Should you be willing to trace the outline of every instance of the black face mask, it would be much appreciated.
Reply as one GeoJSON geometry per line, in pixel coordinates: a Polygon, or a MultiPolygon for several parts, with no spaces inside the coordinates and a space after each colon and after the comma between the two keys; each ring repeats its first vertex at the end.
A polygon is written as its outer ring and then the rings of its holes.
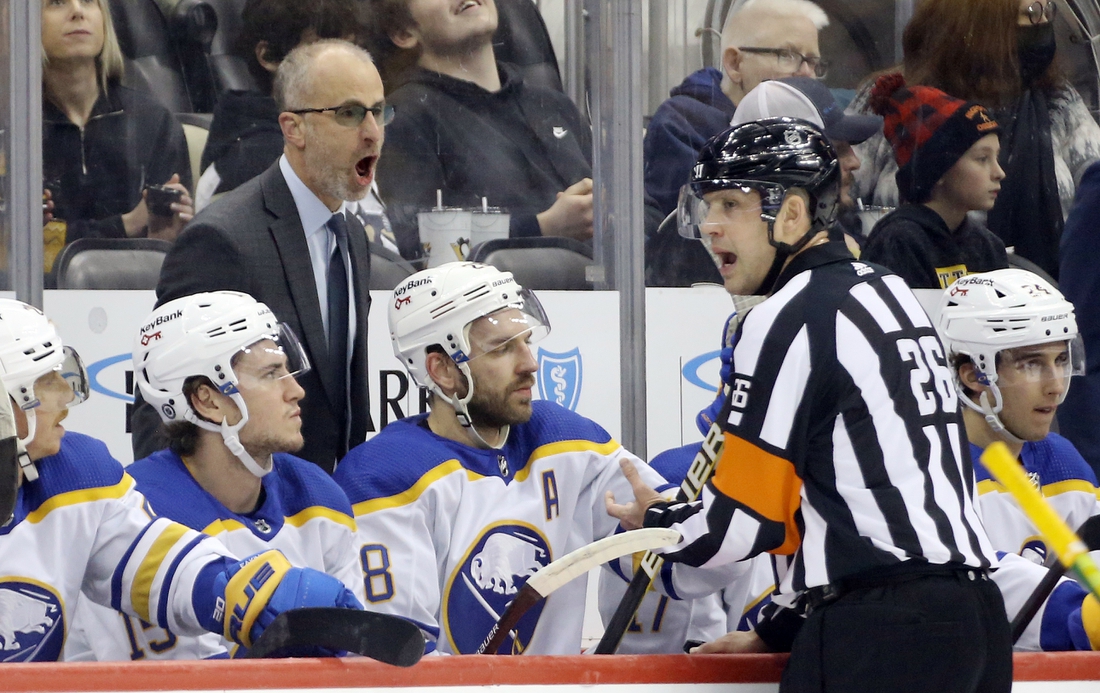
{"type": "Polygon", "coordinates": [[[1017,27],[1018,56],[1021,78],[1025,87],[1029,86],[1047,70],[1054,58],[1056,51],[1056,39],[1052,21],[1041,24],[1017,27]]]}

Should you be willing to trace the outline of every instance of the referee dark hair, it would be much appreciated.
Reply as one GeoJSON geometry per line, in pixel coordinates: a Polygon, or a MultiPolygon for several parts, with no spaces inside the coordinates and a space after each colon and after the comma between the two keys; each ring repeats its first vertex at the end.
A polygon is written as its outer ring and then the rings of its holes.
{"type": "Polygon", "coordinates": [[[695,566],[714,566],[769,552],[776,557],[778,601],[800,605],[808,614],[795,639],[780,691],[1009,691],[1012,683],[1011,638],[1000,591],[986,574],[997,559],[974,508],[975,480],[950,369],[933,325],[904,281],[884,268],[855,260],[842,243],[829,241],[826,229],[834,221],[839,182],[837,155],[823,134],[808,122],[777,117],[732,127],[706,144],[680,199],[681,231],[707,243],[730,293],[769,296],[744,317],[735,338],[723,412],[724,447],[714,475],[698,503],[669,505],[634,477],[635,501],[621,506],[608,499],[608,511],[625,525],[675,527],[685,539],[663,557],[695,566]]]}

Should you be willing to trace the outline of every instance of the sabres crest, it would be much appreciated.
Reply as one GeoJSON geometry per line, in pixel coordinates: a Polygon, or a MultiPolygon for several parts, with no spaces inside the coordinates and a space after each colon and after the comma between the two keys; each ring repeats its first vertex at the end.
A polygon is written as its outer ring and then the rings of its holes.
{"type": "Polygon", "coordinates": [[[0,581],[0,662],[56,661],[60,659],[66,629],[63,607],[60,599],[50,587],[30,579],[5,578],[0,581]]]}
{"type": "Polygon", "coordinates": [[[582,380],[582,360],[579,347],[563,353],[555,353],[538,348],[538,359],[539,387],[542,399],[552,401],[575,412],[580,397],[582,380]]]}

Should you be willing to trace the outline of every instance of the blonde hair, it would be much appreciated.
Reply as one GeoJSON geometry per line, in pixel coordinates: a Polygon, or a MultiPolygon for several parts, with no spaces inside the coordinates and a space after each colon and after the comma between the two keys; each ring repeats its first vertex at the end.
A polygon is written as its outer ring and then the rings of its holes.
{"type": "MultiPolygon", "coordinates": [[[[109,4],[106,0],[96,0],[103,19],[103,47],[95,60],[100,89],[106,94],[108,82],[113,79],[121,79],[123,75],[124,65],[122,53],[113,24],[109,4]]],[[[48,65],[49,59],[43,46],[42,53],[42,65],[44,70],[48,65]]]]}
{"type": "Polygon", "coordinates": [[[803,17],[809,20],[819,32],[829,24],[828,16],[821,7],[809,0],[744,0],[734,4],[727,16],[722,33],[722,48],[739,43],[746,43],[751,35],[751,29],[735,20],[744,12],[751,9],[763,10],[777,17],[803,17]]]}

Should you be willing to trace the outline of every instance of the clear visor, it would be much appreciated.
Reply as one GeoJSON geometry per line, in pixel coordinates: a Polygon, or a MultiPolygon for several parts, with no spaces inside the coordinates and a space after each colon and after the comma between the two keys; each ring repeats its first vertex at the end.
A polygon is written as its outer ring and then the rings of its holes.
{"type": "Polygon", "coordinates": [[[1072,340],[1001,350],[997,355],[997,386],[1007,395],[1015,388],[1033,387],[1037,384],[1044,384],[1059,392],[1059,403],[1064,399],[1071,377],[1085,375],[1085,354],[1082,337],[1078,335],[1072,340]]]}
{"type": "Polygon", "coordinates": [[[520,293],[520,301],[475,320],[466,326],[466,340],[470,347],[470,354],[463,358],[455,358],[456,362],[469,361],[494,353],[502,353],[514,347],[521,342],[529,344],[539,341],[549,333],[550,329],[549,321],[541,304],[533,294],[524,288],[520,293]]]}
{"type": "Polygon", "coordinates": [[[780,185],[754,181],[724,181],[725,187],[698,194],[690,184],[681,187],[677,210],[678,233],[685,238],[708,240],[710,235],[705,228],[710,225],[720,225],[742,219],[744,210],[757,211],[765,221],[771,220],[783,201],[784,189],[780,185]],[[751,197],[751,201],[745,199],[751,197]]]}
{"type": "MultiPolygon", "coordinates": [[[[287,378],[292,378],[304,374],[310,370],[311,366],[304,349],[291,328],[284,323],[280,323],[277,331],[241,349],[232,357],[231,362],[239,386],[247,389],[274,385],[287,378]]],[[[234,390],[231,384],[219,384],[223,392],[230,393],[234,390]]]]}
{"type": "Polygon", "coordinates": [[[71,347],[65,346],[63,350],[64,357],[61,363],[35,380],[29,394],[30,400],[21,405],[22,410],[40,409],[44,411],[58,411],[80,404],[88,398],[90,390],[88,375],[79,354],[71,347]]]}

